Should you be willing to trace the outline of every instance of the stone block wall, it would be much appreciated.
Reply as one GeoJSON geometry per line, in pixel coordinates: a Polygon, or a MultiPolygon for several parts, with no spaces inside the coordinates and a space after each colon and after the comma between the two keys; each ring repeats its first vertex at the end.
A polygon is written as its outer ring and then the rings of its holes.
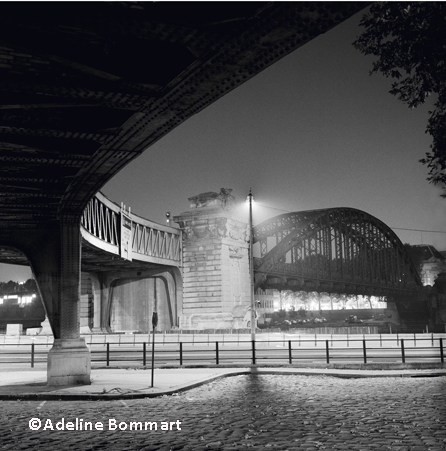
{"type": "Polygon", "coordinates": [[[250,286],[248,240],[247,223],[235,216],[227,201],[221,193],[206,193],[190,199],[191,209],[174,218],[183,230],[183,304],[180,319],[180,329],[190,330],[246,328],[244,318],[250,303],[250,286]]]}

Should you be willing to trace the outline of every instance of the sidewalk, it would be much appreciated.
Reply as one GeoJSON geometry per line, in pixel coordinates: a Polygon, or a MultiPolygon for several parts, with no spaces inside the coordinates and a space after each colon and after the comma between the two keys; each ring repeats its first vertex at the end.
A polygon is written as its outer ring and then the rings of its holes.
{"type": "Polygon", "coordinates": [[[151,388],[151,369],[91,369],[91,385],[84,385],[65,387],[46,385],[46,371],[22,371],[0,372],[0,400],[95,400],[132,399],[168,395],[187,390],[223,377],[246,374],[306,375],[320,375],[348,378],[383,377],[429,377],[446,376],[446,368],[428,369],[411,369],[387,370],[312,368],[288,367],[244,367],[236,368],[215,367],[199,368],[179,368],[175,369],[159,368],[154,369],[154,384],[151,388]]]}

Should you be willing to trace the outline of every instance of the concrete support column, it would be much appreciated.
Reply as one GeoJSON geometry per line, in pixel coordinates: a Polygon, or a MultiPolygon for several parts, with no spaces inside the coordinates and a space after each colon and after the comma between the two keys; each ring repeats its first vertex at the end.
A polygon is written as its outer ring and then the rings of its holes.
{"type": "MultiPolygon", "coordinates": [[[[55,338],[53,346],[49,352],[47,364],[47,380],[49,385],[59,385],[90,384],[91,363],[90,354],[84,339],[80,338],[79,325],[80,281],[81,274],[80,270],[81,244],[80,226],[79,221],[62,221],[60,227],[60,267],[58,276],[59,294],[59,324],[53,324],[53,330],[59,329],[59,333],[55,338]]],[[[58,318],[53,318],[54,323],[58,318]]]]}
{"type": "Polygon", "coordinates": [[[98,333],[105,333],[106,331],[105,327],[103,326],[104,322],[101,318],[102,318],[103,307],[104,303],[103,298],[103,292],[100,273],[89,273],[90,278],[92,286],[93,300],[93,324],[92,331],[98,333]]]}
{"type": "Polygon", "coordinates": [[[90,273],[90,278],[92,283],[94,308],[93,319],[93,332],[110,333],[110,314],[111,292],[112,285],[117,276],[114,272],[106,273],[108,272],[98,272],[94,273],[90,273]]]}
{"type": "Polygon", "coordinates": [[[55,341],[53,347],[48,354],[47,379],[49,385],[89,384],[91,364],[89,351],[79,333],[80,275],[81,240],[79,218],[74,217],[48,223],[45,227],[28,229],[22,228],[0,229],[0,242],[4,243],[23,252],[28,259],[39,290],[40,294],[55,341]]]}
{"type": "Polygon", "coordinates": [[[77,224],[61,224],[61,250],[60,293],[60,325],[61,329],[60,334],[60,339],[78,339],[80,335],[79,330],[79,312],[80,290],[80,282],[81,274],[80,267],[81,247],[80,226],[77,224]]]}

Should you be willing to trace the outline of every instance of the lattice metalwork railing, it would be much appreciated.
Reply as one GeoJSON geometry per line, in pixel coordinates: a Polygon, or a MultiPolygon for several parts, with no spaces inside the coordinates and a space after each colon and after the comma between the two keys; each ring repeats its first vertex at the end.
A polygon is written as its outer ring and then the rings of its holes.
{"type": "Polygon", "coordinates": [[[119,233],[119,208],[115,209],[110,208],[110,206],[105,204],[100,195],[96,195],[93,199],[91,199],[84,211],[81,220],[81,224],[87,232],[100,240],[105,242],[114,246],[119,246],[119,242],[120,238],[119,233]]]}
{"type": "Polygon", "coordinates": [[[181,262],[182,246],[181,233],[178,229],[165,230],[158,227],[154,227],[150,224],[137,222],[133,221],[132,225],[133,239],[132,248],[133,254],[142,255],[154,259],[165,259],[177,262],[181,262]]]}
{"type": "MultiPolygon", "coordinates": [[[[182,247],[181,230],[161,225],[132,214],[131,218],[132,228],[132,259],[167,265],[181,265],[182,259],[182,247]]],[[[95,197],[90,201],[85,209],[81,219],[81,224],[83,228],[83,237],[91,244],[107,252],[120,255],[121,237],[121,208],[98,192],[95,197]]]]}

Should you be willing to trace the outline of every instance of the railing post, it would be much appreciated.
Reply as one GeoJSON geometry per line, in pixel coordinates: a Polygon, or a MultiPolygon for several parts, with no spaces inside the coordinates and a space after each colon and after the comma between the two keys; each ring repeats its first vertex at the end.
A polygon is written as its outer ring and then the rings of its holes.
{"type": "Polygon", "coordinates": [[[401,349],[402,359],[402,363],[405,363],[405,354],[404,343],[404,339],[399,340],[401,341],[401,349]]]}
{"type": "Polygon", "coordinates": [[[289,359],[289,364],[292,364],[292,349],[291,340],[289,340],[288,343],[289,359]]]}
{"type": "Polygon", "coordinates": [[[31,368],[34,368],[34,362],[35,348],[35,344],[34,341],[31,345],[31,368]]]}
{"type": "Polygon", "coordinates": [[[143,366],[146,366],[146,342],[143,342],[143,366]]]}
{"type": "Polygon", "coordinates": [[[443,342],[443,338],[439,338],[440,353],[441,363],[444,363],[444,359],[443,342]]]}
{"type": "Polygon", "coordinates": [[[256,363],[255,345],[255,340],[252,340],[252,364],[255,365],[256,363]]]}
{"type": "Polygon", "coordinates": [[[218,366],[219,362],[219,350],[218,341],[216,341],[216,363],[218,366]]]}
{"type": "Polygon", "coordinates": [[[366,340],[364,339],[363,339],[363,354],[364,362],[366,365],[367,361],[366,344],[366,340]]]}
{"type": "Polygon", "coordinates": [[[326,363],[328,364],[330,363],[329,352],[329,342],[330,341],[326,340],[326,363]]]}
{"type": "Polygon", "coordinates": [[[110,361],[110,344],[108,341],[106,344],[106,365],[108,368],[110,361]]]}
{"type": "Polygon", "coordinates": [[[182,344],[184,343],[180,342],[179,344],[180,360],[180,366],[182,366],[183,362],[183,353],[182,344]]]}

